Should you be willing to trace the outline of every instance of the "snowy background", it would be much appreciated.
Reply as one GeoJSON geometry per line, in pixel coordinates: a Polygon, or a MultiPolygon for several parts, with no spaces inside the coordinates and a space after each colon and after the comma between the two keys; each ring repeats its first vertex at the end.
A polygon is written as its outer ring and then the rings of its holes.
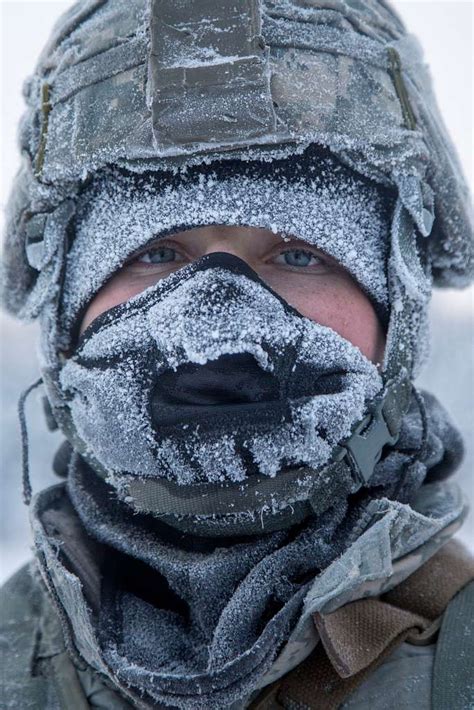
{"type": "MultiPolygon", "coordinates": [[[[473,186],[473,18],[474,4],[470,1],[399,0],[394,2],[411,31],[419,37],[431,68],[440,105],[469,181],[473,186]]],[[[20,324],[1,313],[1,391],[0,470],[1,474],[0,503],[0,582],[28,559],[30,542],[26,507],[22,506],[21,493],[20,445],[16,409],[19,393],[38,377],[35,355],[37,326],[20,324]]],[[[432,304],[432,353],[430,362],[419,381],[419,385],[433,392],[447,408],[463,434],[466,444],[466,457],[458,479],[470,500],[474,501],[473,401],[474,397],[473,288],[461,292],[447,291],[435,293],[432,304]]],[[[10,184],[18,164],[15,136],[17,123],[23,109],[21,94],[21,82],[30,73],[56,19],[72,3],[63,0],[49,1],[0,0],[1,19],[0,50],[1,138],[0,205],[3,212],[10,184]]],[[[31,476],[35,490],[56,482],[49,465],[62,437],[48,432],[43,420],[40,396],[32,395],[27,409],[30,437],[31,476]]],[[[459,536],[474,550],[474,517],[471,513],[459,536]]]]}

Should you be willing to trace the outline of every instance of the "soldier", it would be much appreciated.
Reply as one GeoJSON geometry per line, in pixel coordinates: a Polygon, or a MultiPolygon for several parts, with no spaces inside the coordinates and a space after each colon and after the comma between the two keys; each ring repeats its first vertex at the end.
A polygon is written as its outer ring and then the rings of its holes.
{"type": "Polygon", "coordinates": [[[460,491],[448,478],[460,464],[463,443],[439,402],[413,385],[427,351],[426,320],[432,285],[465,286],[472,277],[472,236],[467,189],[434,100],[418,44],[384,2],[196,2],[85,0],[74,5],[59,21],[26,90],[28,108],[21,127],[22,166],[10,196],[4,261],[3,303],[22,319],[41,318],[41,375],[48,401],[48,421],[66,435],[54,466],[64,481],[31,497],[27,457],[23,460],[25,501],[30,505],[36,559],[4,585],[2,596],[5,671],[4,708],[165,708],[194,709],[470,708],[474,701],[469,662],[474,646],[465,624],[474,602],[473,561],[453,538],[467,511],[460,491]]]}

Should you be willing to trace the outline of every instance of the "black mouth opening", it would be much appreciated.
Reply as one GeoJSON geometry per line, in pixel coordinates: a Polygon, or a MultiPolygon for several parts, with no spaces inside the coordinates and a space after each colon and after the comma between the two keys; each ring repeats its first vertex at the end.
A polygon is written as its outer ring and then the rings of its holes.
{"type": "Polygon", "coordinates": [[[346,373],[339,371],[316,371],[303,366],[288,379],[263,369],[252,355],[245,353],[223,355],[204,364],[187,363],[174,370],[169,370],[159,376],[150,396],[150,414],[152,423],[159,434],[176,433],[177,428],[185,434],[188,429],[196,430],[199,426],[200,433],[210,429],[215,433],[221,429],[229,431],[229,426],[264,429],[276,426],[291,420],[290,402],[302,402],[317,395],[335,394],[343,389],[346,373]]]}
{"type": "Polygon", "coordinates": [[[168,371],[160,375],[152,392],[150,404],[152,423],[162,433],[170,428],[180,427],[184,430],[188,427],[219,428],[232,422],[241,424],[248,421],[278,425],[287,414],[287,402],[282,398],[280,383],[275,375],[262,369],[251,354],[241,353],[223,355],[202,365],[190,363],[178,367],[176,371],[168,371]]]}

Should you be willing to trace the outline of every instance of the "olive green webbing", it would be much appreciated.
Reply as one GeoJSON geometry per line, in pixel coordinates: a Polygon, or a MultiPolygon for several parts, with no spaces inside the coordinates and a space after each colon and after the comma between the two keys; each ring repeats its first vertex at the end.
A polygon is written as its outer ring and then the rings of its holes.
{"type": "Polygon", "coordinates": [[[443,619],[436,651],[432,689],[432,710],[469,710],[474,708],[474,630],[473,626],[474,612],[474,580],[456,595],[448,607],[443,619]]]}
{"type": "MultiPolygon", "coordinates": [[[[373,413],[367,416],[355,429],[351,437],[335,451],[332,461],[324,468],[318,471],[305,467],[293,468],[280,472],[276,477],[262,476],[251,476],[240,482],[220,482],[191,484],[184,486],[162,478],[125,478],[125,493],[119,496],[139,513],[151,514],[184,531],[196,530],[196,519],[199,518],[199,529],[206,535],[256,534],[285,528],[304,519],[311,514],[323,514],[337,498],[345,497],[368,481],[385,445],[396,442],[404,414],[410,401],[411,383],[404,377],[388,384],[373,413]]],[[[108,472],[87,450],[75,432],[71,422],[65,418],[61,424],[71,443],[92,469],[107,482],[108,472]]]]}

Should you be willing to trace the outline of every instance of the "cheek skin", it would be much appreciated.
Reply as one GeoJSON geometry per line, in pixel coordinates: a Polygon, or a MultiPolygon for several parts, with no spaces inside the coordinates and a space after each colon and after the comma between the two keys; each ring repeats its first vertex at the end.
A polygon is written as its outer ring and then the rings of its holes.
{"type": "Polygon", "coordinates": [[[382,364],[386,341],[384,330],[370,300],[348,273],[341,271],[324,276],[302,276],[298,280],[283,278],[278,274],[269,275],[265,280],[273,289],[304,316],[322,325],[329,327],[361,350],[363,355],[376,364],[382,364]]]}
{"type": "Polygon", "coordinates": [[[319,300],[316,304],[309,299],[306,303],[301,303],[298,310],[308,317],[322,325],[330,327],[344,338],[360,349],[363,355],[375,363],[382,363],[385,345],[385,335],[372,305],[365,295],[359,292],[352,298],[348,297],[349,294],[335,293],[331,294],[328,290],[327,299],[319,300]]]}
{"type": "Polygon", "coordinates": [[[156,277],[150,277],[144,280],[143,276],[137,278],[125,271],[119,272],[104,285],[89,304],[83,316],[80,328],[80,336],[92,321],[104,312],[115,306],[125,302],[141,292],[150,286],[154,285],[157,281],[156,277]]]}

